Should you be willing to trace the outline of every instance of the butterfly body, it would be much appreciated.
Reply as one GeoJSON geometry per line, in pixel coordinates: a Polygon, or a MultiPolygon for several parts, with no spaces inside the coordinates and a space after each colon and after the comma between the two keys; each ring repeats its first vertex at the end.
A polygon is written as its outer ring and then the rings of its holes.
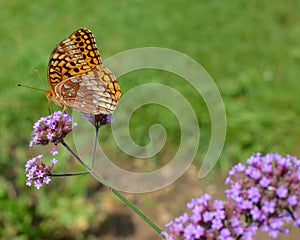
{"type": "Polygon", "coordinates": [[[82,112],[96,115],[101,113],[106,114],[112,113],[115,109],[121,94],[119,86],[113,73],[107,68],[103,64],[96,46],[94,37],[90,30],[83,28],[76,31],[56,46],[51,55],[48,66],[48,81],[50,86],[50,90],[45,92],[47,98],[59,106],[63,107],[64,109],[69,108],[77,110],[82,112]]]}

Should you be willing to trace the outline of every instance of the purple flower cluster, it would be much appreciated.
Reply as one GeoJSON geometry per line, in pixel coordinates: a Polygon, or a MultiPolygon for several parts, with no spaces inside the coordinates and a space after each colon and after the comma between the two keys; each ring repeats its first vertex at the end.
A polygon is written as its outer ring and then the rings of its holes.
{"type": "Polygon", "coordinates": [[[38,155],[40,156],[35,157],[32,159],[28,160],[25,166],[26,175],[27,179],[26,181],[26,185],[31,186],[33,182],[35,184],[34,185],[37,189],[41,188],[43,183],[50,184],[48,183],[52,180],[48,176],[51,175],[51,171],[56,163],[57,163],[57,159],[52,159],[51,162],[51,166],[47,166],[42,162],[43,155],[38,155]]]}
{"type": "MultiPolygon", "coordinates": [[[[53,142],[54,146],[50,152],[53,156],[58,154],[57,147],[60,142],[65,146],[67,145],[62,141],[73,129],[78,123],[72,123],[72,117],[66,112],[57,111],[50,115],[46,117],[41,118],[34,124],[32,134],[32,139],[29,145],[31,147],[35,145],[46,145],[53,142]]],[[[44,183],[48,184],[51,179],[48,177],[53,175],[51,171],[57,162],[56,158],[51,160],[52,166],[46,166],[42,160],[43,156],[40,155],[32,159],[28,160],[25,166],[26,178],[27,176],[26,185],[31,186],[33,182],[37,189],[41,188],[42,184],[44,183]]],[[[84,118],[92,123],[97,129],[103,125],[109,124],[113,121],[112,114],[100,114],[96,115],[90,114],[83,114],[84,118]]]]}
{"type": "Polygon", "coordinates": [[[248,216],[248,222],[257,226],[263,231],[267,231],[271,237],[277,237],[280,232],[288,233],[288,229],[284,228],[284,223],[288,223],[299,218],[297,212],[300,207],[300,190],[299,186],[300,178],[300,161],[295,157],[289,156],[283,157],[278,154],[269,154],[262,156],[259,152],[251,157],[247,160],[248,166],[241,164],[236,165],[229,173],[226,183],[232,186],[226,192],[229,201],[233,201],[242,214],[248,216]]]}
{"type": "Polygon", "coordinates": [[[69,113],[65,112],[58,111],[46,117],[43,117],[34,124],[32,133],[33,137],[31,141],[29,146],[37,145],[41,144],[42,145],[46,145],[49,143],[54,143],[54,145],[58,145],[63,138],[70,133],[77,124],[75,123],[74,122],[72,127],[72,117],[67,114],[69,113]]]}
{"type": "Polygon", "coordinates": [[[99,114],[97,115],[84,113],[82,115],[83,118],[92,123],[95,127],[99,127],[104,125],[109,124],[113,122],[113,119],[112,114],[99,114]]]}
{"type": "MultiPolygon", "coordinates": [[[[29,145],[31,147],[34,145],[46,145],[50,143],[55,144],[51,151],[51,154],[54,155],[58,154],[57,147],[61,140],[69,134],[77,124],[75,123],[72,124],[72,117],[66,112],[57,111],[47,117],[43,117],[34,124],[32,134],[33,137],[29,145]]],[[[28,160],[25,166],[26,178],[27,176],[26,185],[31,186],[33,182],[35,186],[38,190],[42,185],[44,183],[48,184],[51,180],[49,177],[54,166],[57,162],[56,158],[51,160],[52,166],[47,166],[43,163],[42,159],[42,155],[37,156],[32,159],[28,160]]]]}
{"type": "Polygon", "coordinates": [[[217,200],[216,199],[213,203],[209,194],[205,194],[199,198],[193,199],[187,204],[187,208],[191,210],[192,213],[189,217],[188,213],[184,213],[183,215],[176,218],[172,221],[166,224],[166,228],[168,228],[168,234],[166,230],[162,234],[167,240],[180,239],[228,239],[231,235],[231,231],[227,227],[225,222],[229,220],[226,211],[226,207],[223,201],[217,200]]]}
{"type": "Polygon", "coordinates": [[[247,161],[247,165],[239,163],[230,170],[229,176],[226,180],[226,184],[230,184],[230,188],[225,191],[227,196],[227,201],[216,200],[212,203],[210,195],[206,194],[199,198],[194,199],[187,204],[187,208],[192,212],[191,216],[187,212],[165,225],[166,229],[162,234],[167,240],[180,239],[244,239],[251,240],[258,230],[267,231],[271,237],[276,238],[280,232],[288,234],[288,229],[284,227],[285,223],[289,223],[293,220],[296,226],[300,226],[300,218],[297,213],[300,207],[300,190],[299,186],[300,178],[300,160],[294,157],[289,156],[283,157],[278,154],[269,154],[262,156],[259,152],[250,157],[247,161]]]}
{"type": "Polygon", "coordinates": [[[243,239],[251,240],[256,231],[257,227],[253,226],[245,227],[239,211],[231,203],[218,200],[212,201],[210,194],[205,194],[202,196],[192,200],[187,204],[187,208],[192,212],[190,216],[187,212],[165,225],[167,229],[162,234],[166,240],[201,239],[211,239],[228,240],[237,239],[243,233],[243,239]]]}

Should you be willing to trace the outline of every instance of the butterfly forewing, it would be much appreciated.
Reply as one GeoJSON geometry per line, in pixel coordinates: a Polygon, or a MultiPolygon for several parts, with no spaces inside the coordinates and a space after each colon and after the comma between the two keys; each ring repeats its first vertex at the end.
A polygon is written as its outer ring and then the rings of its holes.
{"type": "Polygon", "coordinates": [[[56,46],[50,57],[48,68],[48,78],[50,87],[50,91],[46,92],[48,98],[58,105],[78,110],[82,112],[95,114],[104,113],[112,113],[114,110],[120,97],[121,93],[120,89],[115,77],[107,68],[103,66],[100,56],[97,49],[94,37],[90,30],[84,28],[76,31],[56,46]]]}

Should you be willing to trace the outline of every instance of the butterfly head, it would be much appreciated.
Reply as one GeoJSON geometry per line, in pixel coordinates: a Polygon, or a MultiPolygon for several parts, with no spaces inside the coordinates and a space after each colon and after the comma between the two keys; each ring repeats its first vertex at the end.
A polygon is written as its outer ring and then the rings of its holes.
{"type": "Polygon", "coordinates": [[[61,107],[64,107],[63,100],[60,98],[54,95],[52,91],[46,91],[45,94],[48,99],[49,100],[57,105],[61,107]]]}

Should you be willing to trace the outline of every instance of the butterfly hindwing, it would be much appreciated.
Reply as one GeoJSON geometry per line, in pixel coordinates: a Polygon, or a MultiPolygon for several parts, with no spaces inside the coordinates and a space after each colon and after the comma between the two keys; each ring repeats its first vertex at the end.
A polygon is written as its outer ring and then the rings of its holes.
{"type": "Polygon", "coordinates": [[[56,93],[64,96],[64,104],[66,107],[74,109],[82,112],[95,114],[102,113],[112,113],[117,105],[118,99],[116,96],[118,89],[118,84],[116,90],[115,88],[117,83],[112,73],[110,73],[109,78],[102,72],[101,72],[96,68],[89,73],[69,78],[56,85],[55,88],[56,93]],[[108,82],[104,81],[103,79],[112,79],[108,82]],[[99,77],[99,73],[103,75],[99,77]]]}

